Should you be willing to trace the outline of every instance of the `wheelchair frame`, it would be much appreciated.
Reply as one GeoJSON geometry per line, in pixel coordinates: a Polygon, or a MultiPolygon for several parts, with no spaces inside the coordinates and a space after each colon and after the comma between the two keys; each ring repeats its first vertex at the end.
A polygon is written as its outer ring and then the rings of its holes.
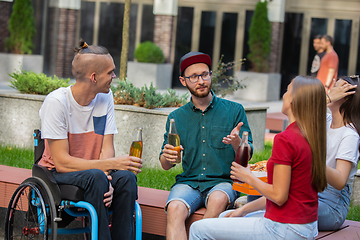
{"type": "MultiPolygon", "coordinates": [[[[35,163],[33,166],[32,177],[25,179],[15,191],[12,196],[7,210],[5,222],[5,239],[14,239],[15,225],[17,221],[22,222],[21,237],[33,239],[43,234],[43,239],[57,239],[57,234],[66,234],[91,233],[91,239],[98,240],[98,219],[96,211],[90,203],[82,201],[83,195],[83,190],[73,185],[58,185],[51,173],[48,169],[37,164],[37,162],[41,159],[44,148],[44,140],[41,139],[41,133],[37,128],[34,132],[34,155],[35,163]],[[90,217],[91,226],[79,228],[58,228],[58,224],[63,221],[61,214],[64,212],[72,217],[90,217]],[[67,198],[61,199],[64,194],[67,198]],[[19,202],[21,206],[17,206],[19,202]],[[76,207],[76,211],[72,210],[76,207]]],[[[142,217],[140,205],[135,200],[135,240],[142,240],[142,217]]]]}

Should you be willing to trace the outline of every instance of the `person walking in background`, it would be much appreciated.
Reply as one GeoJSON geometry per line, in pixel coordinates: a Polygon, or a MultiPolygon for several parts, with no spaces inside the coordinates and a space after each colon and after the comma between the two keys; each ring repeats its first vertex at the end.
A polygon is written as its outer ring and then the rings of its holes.
{"type": "Polygon", "coordinates": [[[262,181],[250,172],[250,168],[245,168],[234,162],[231,171],[231,178],[246,182],[253,187],[264,196],[229,213],[223,218],[203,219],[193,223],[190,229],[190,240],[203,239],[235,240],[240,239],[314,239],[318,233],[317,225],[318,213],[318,193],[324,190],[326,186],[326,164],[325,160],[326,154],[326,97],[323,85],[318,79],[306,76],[296,76],[288,86],[287,91],[283,96],[282,112],[288,116],[290,125],[282,132],[275,136],[271,157],[267,162],[268,178],[268,183],[262,181]],[[264,217],[250,217],[251,213],[265,209],[264,217]]]}
{"type": "Polygon", "coordinates": [[[322,35],[319,34],[315,36],[315,37],[313,40],[313,46],[316,53],[313,59],[311,69],[311,74],[309,74],[313,77],[316,77],[320,67],[322,57],[326,54],[326,53],[321,46],[321,41],[322,35]]]}
{"type": "Polygon", "coordinates": [[[185,220],[198,209],[205,206],[206,210],[204,218],[218,217],[221,212],[232,206],[237,194],[232,188],[232,180],[230,176],[231,163],[235,160],[235,152],[240,144],[242,132],[247,131],[252,153],[252,137],[244,108],[241,104],[216,97],[211,88],[211,59],[209,55],[198,52],[189,52],[180,59],[180,69],[181,75],[179,79],[183,86],[187,87],[191,94],[190,102],[170,113],[167,120],[162,149],[159,158],[163,169],[168,170],[172,168],[177,159],[178,152],[168,142],[170,119],[175,119],[176,126],[183,152],[182,164],[183,172],[176,177],[176,182],[172,187],[165,207],[167,215],[166,239],[187,240],[185,224],[185,220]]]}
{"type": "Polygon", "coordinates": [[[332,82],[332,80],[337,78],[339,60],[338,56],[333,47],[333,39],[331,36],[327,35],[323,35],[321,39],[321,48],[326,52],[325,56],[321,59],[321,62],[319,70],[317,74],[317,78],[322,82],[325,87],[325,90],[328,91],[332,82]]]}

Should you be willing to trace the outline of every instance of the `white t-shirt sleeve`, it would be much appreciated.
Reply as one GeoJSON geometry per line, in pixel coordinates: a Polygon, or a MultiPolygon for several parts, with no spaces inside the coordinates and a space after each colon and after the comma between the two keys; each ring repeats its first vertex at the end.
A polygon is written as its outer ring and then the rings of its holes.
{"type": "Polygon", "coordinates": [[[118,133],[117,129],[116,124],[114,113],[114,103],[113,96],[111,90],[110,91],[107,95],[106,95],[108,99],[107,98],[108,104],[107,120],[106,124],[105,133],[104,133],[105,135],[110,134],[114,134],[118,133]]]}
{"type": "Polygon", "coordinates": [[[43,139],[67,139],[68,137],[67,132],[68,134],[68,129],[66,121],[66,111],[65,107],[61,104],[59,100],[51,96],[47,96],[39,112],[41,121],[41,135],[43,139]]]}
{"type": "Polygon", "coordinates": [[[357,165],[357,154],[359,147],[359,137],[358,135],[354,133],[355,134],[348,134],[344,136],[339,145],[339,147],[335,157],[336,159],[340,159],[352,162],[353,166],[353,167],[357,165]]]}

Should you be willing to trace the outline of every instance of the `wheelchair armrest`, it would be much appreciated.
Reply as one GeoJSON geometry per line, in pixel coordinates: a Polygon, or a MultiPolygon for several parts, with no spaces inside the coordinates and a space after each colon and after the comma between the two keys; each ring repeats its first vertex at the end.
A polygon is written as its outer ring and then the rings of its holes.
{"type": "Polygon", "coordinates": [[[57,206],[60,205],[61,201],[61,194],[60,189],[53,176],[51,172],[46,167],[38,165],[39,164],[33,164],[32,173],[32,175],[41,179],[46,183],[52,193],[55,203],[57,206]]]}

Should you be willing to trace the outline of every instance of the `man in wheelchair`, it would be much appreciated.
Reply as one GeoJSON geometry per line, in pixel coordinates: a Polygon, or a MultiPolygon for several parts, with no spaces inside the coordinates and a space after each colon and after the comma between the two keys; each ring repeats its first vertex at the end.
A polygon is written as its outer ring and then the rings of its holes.
{"type": "Polygon", "coordinates": [[[113,141],[113,136],[117,131],[115,122],[113,96],[110,88],[112,79],[116,77],[114,72],[115,68],[113,59],[106,48],[100,46],[88,45],[81,39],[79,47],[74,49],[76,53],[72,62],[72,72],[76,80],[75,85],[65,88],[60,88],[54,91],[47,96],[39,112],[41,120],[41,134],[45,142],[45,149],[39,164],[50,169],[58,184],[65,184],[74,185],[84,190],[84,200],[93,205],[98,215],[99,229],[99,239],[131,239],[132,235],[134,206],[137,195],[137,182],[135,174],[130,171],[141,172],[142,160],[138,158],[126,155],[115,157],[115,153],[113,141]],[[109,227],[108,208],[113,211],[111,233],[109,227]]]}

